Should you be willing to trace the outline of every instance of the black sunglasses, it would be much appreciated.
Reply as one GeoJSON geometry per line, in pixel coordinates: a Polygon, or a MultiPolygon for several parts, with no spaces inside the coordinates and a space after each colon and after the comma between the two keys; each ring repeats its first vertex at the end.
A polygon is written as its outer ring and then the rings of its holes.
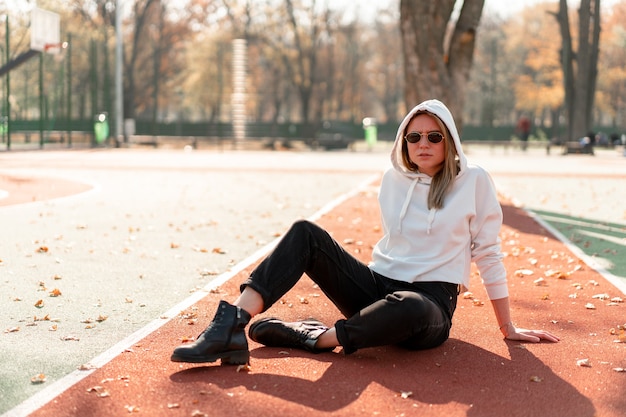
{"type": "MultiPolygon", "coordinates": [[[[430,143],[439,143],[445,138],[441,132],[429,132],[425,134],[427,138],[430,143]]],[[[418,143],[421,139],[423,134],[418,132],[409,132],[404,138],[407,142],[412,143],[418,143]]]]}

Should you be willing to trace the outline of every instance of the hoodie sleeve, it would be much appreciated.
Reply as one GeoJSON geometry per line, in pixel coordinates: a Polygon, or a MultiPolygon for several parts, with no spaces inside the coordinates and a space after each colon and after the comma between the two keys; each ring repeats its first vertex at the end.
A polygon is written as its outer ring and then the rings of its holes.
{"type": "Polygon", "coordinates": [[[472,238],[472,261],[476,264],[490,300],[508,297],[508,290],[506,272],[502,260],[501,244],[499,235],[502,223],[502,210],[496,194],[495,187],[488,173],[481,169],[482,175],[478,175],[476,186],[476,214],[470,223],[470,230],[472,238]]]}

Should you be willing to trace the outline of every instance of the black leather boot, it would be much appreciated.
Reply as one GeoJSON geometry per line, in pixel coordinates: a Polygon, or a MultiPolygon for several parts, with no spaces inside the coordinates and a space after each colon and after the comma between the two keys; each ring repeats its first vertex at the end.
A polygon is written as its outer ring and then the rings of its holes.
{"type": "Polygon", "coordinates": [[[251,317],[246,311],[221,300],[215,316],[211,323],[197,339],[194,343],[180,346],[175,349],[171,357],[171,361],[193,363],[214,362],[220,359],[222,364],[242,365],[249,364],[249,355],[248,345],[244,329],[251,317]]]}

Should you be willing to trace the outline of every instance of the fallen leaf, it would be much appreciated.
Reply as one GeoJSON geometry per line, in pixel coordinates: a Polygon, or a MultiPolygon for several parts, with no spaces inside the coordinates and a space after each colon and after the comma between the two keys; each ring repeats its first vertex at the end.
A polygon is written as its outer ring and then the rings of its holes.
{"type": "Polygon", "coordinates": [[[247,372],[251,371],[251,368],[249,364],[244,364],[246,365],[239,365],[236,370],[236,372],[247,372]]]}
{"type": "Polygon", "coordinates": [[[58,289],[56,288],[49,293],[50,297],[57,297],[62,295],[61,291],[58,289]]]}
{"type": "Polygon", "coordinates": [[[12,333],[20,331],[20,327],[12,327],[7,329],[3,332],[6,333],[12,333]]]}
{"type": "Polygon", "coordinates": [[[480,300],[476,298],[475,297],[472,301],[472,303],[474,306],[478,306],[479,307],[485,305],[483,304],[485,303],[480,300]]]}
{"type": "Polygon", "coordinates": [[[100,386],[95,386],[87,389],[88,394],[89,393],[94,393],[99,397],[103,398],[106,397],[110,397],[110,394],[104,387],[100,386]]]}
{"type": "Polygon", "coordinates": [[[544,275],[547,277],[554,277],[558,279],[566,279],[568,278],[568,274],[563,272],[559,270],[549,270],[544,273],[544,275]]]}
{"type": "Polygon", "coordinates": [[[44,307],[44,303],[42,299],[39,300],[33,305],[37,308],[42,308],[44,307]]]}
{"type": "Polygon", "coordinates": [[[592,296],[593,299],[606,300],[610,298],[611,297],[607,294],[597,294],[592,296]]]}
{"type": "Polygon", "coordinates": [[[31,379],[30,380],[32,384],[40,384],[46,382],[46,378],[45,374],[41,373],[31,377],[31,379]]]}

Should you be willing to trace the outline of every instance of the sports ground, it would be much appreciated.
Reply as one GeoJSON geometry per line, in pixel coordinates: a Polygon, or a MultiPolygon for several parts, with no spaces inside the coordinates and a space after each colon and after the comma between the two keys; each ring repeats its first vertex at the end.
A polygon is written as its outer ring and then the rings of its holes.
{"type": "MultiPolygon", "coordinates": [[[[596,155],[547,155],[537,149],[529,151],[467,148],[468,158],[490,170],[500,194],[505,217],[501,235],[510,288],[513,320],[520,326],[547,329],[561,337],[561,343],[522,344],[503,340],[475,271],[470,294],[461,295],[450,340],[437,349],[411,353],[395,347],[371,348],[346,356],[340,350],[317,355],[289,349],[266,348],[251,342],[251,366],[246,369],[216,364],[194,365],[169,362],[170,351],[184,340],[196,336],[210,320],[220,299],[234,300],[239,284],[295,219],[308,218],[320,223],[357,256],[366,261],[381,232],[376,197],[378,179],[388,163],[388,147],[382,144],[375,149],[340,152],[112,149],[0,153],[0,230],[0,288],[2,293],[0,411],[5,416],[110,416],[125,415],[176,416],[305,415],[362,416],[623,416],[626,411],[626,337],[618,328],[626,323],[626,158],[616,150],[597,151],[596,155]]],[[[293,320],[313,316],[331,325],[340,314],[306,277],[267,314],[293,320]]]]}

